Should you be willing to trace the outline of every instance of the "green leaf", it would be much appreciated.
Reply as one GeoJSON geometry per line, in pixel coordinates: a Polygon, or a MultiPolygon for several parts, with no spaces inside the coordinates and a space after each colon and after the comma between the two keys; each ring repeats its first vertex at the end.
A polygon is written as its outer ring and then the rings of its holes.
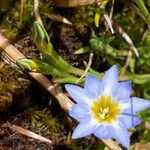
{"type": "Polygon", "coordinates": [[[62,75],[62,73],[58,70],[52,66],[46,63],[36,59],[30,59],[25,58],[17,60],[17,64],[23,69],[28,69],[28,70],[37,72],[45,74],[60,75],[62,75]]]}
{"type": "Polygon", "coordinates": [[[116,49],[112,47],[108,44],[107,45],[106,40],[104,44],[104,42],[102,42],[101,38],[91,38],[89,41],[91,47],[95,52],[99,52],[108,54],[115,57],[117,56],[117,52],[116,54],[117,50],[116,49]]]}
{"type": "Polygon", "coordinates": [[[59,70],[64,71],[66,72],[69,68],[70,66],[62,57],[57,54],[57,53],[53,48],[52,43],[51,45],[49,37],[43,25],[37,21],[35,21],[34,26],[34,41],[36,45],[39,49],[44,55],[46,61],[49,65],[53,66],[59,70]]]}
{"type": "Polygon", "coordinates": [[[146,39],[147,46],[150,46],[150,32],[148,32],[146,39]]]}
{"type": "Polygon", "coordinates": [[[88,46],[84,47],[82,47],[75,52],[75,54],[80,54],[89,53],[90,51],[90,47],[88,46]]]}
{"type": "Polygon", "coordinates": [[[97,38],[93,38],[89,40],[90,45],[92,49],[96,52],[97,51],[102,51],[104,49],[104,45],[103,45],[102,41],[97,38]]]}
{"type": "MultiPolygon", "coordinates": [[[[150,81],[150,74],[141,74],[143,75],[138,74],[134,74],[132,78],[132,81],[136,84],[144,84],[150,81]]],[[[131,75],[130,74],[130,76],[131,76],[131,75]]]]}
{"type": "Polygon", "coordinates": [[[101,17],[102,11],[99,9],[98,9],[95,14],[94,18],[95,26],[98,27],[99,27],[99,22],[101,17]]]}
{"type": "Polygon", "coordinates": [[[139,112],[138,111],[138,115],[141,119],[142,118],[143,121],[147,121],[150,122],[150,109],[145,109],[147,110],[143,110],[139,112]]]}
{"type": "Polygon", "coordinates": [[[39,50],[44,54],[48,54],[51,55],[53,51],[53,47],[51,43],[50,42],[49,36],[46,31],[43,25],[37,21],[35,21],[34,24],[34,29],[33,27],[34,33],[34,41],[39,50]]]}
{"type": "Polygon", "coordinates": [[[134,73],[135,63],[135,58],[132,57],[130,60],[129,65],[131,72],[134,73]]]}
{"type": "Polygon", "coordinates": [[[79,78],[69,75],[65,77],[61,77],[57,78],[57,76],[54,80],[53,78],[53,82],[60,83],[76,83],[76,82],[79,78]]]}

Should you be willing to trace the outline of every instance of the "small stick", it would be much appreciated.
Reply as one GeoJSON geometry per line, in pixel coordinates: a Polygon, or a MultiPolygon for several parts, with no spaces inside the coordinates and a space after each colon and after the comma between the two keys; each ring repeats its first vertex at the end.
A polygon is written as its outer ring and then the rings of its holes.
{"type": "Polygon", "coordinates": [[[103,12],[103,15],[106,22],[107,27],[106,28],[106,32],[108,30],[108,26],[112,34],[114,34],[114,30],[112,24],[112,20],[111,19],[106,12],[105,7],[100,5],[102,4],[100,3],[98,3],[98,5],[103,12]]]}
{"type": "Polygon", "coordinates": [[[21,27],[22,23],[23,17],[23,12],[24,0],[21,0],[20,4],[21,2],[20,7],[20,19],[19,24],[21,27]]]}
{"type": "Polygon", "coordinates": [[[117,28],[118,31],[126,41],[130,46],[131,48],[134,52],[137,57],[139,57],[139,54],[137,49],[134,45],[133,41],[132,40],[127,33],[123,30],[121,26],[120,26],[116,23],[114,23],[116,28],[117,28]]]}
{"type": "Polygon", "coordinates": [[[112,150],[122,150],[122,148],[121,148],[115,143],[114,145],[114,141],[110,139],[106,139],[108,140],[102,140],[105,145],[112,150]],[[108,145],[109,142],[109,147],[108,145]]]}
{"type": "Polygon", "coordinates": [[[143,34],[141,41],[142,42],[145,40],[149,32],[149,29],[146,29],[143,34]]]}
{"type": "Polygon", "coordinates": [[[42,24],[43,24],[42,21],[39,11],[39,0],[34,0],[34,11],[37,22],[38,21],[42,24]]]}
{"type": "Polygon", "coordinates": [[[123,75],[124,75],[126,71],[128,66],[129,66],[130,61],[132,57],[132,50],[129,50],[126,60],[124,66],[123,66],[120,74],[123,75]]]}
{"type": "Polygon", "coordinates": [[[86,68],[83,74],[76,82],[77,83],[79,83],[86,74],[90,68],[91,66],[94,54],[92,53],[90,53],[89,60],[86,68]]]}
{"type": "Polygon", "coordinates": [[[105,13],[104,12],[104,17],[110,29],[112,34],[114,34],[114,30],[112,26],[112,22],[109,16],[105,13]]]}
{"type": "Polygon", "coordinates": [[[114,6],[115,0],[112,0],[112,2],[111,6],[112,4],[109,16],[112,21],[113,12],[114,10],[114,6]]]}
{"type": "Polygon", "coordinates": [[[8,55],[4,52],[2,52],[1,55],[2,61],[6,64],[8,64],[13,67],[17,67],[17,66],[14,60],[8,55]]]}
{"type": "Polygon", "coordinates": [[[44,137],[33,132],[18,126],[14,124],[10,125],[12,124],[8,124],[4,123],[6,124],[2,124],[2,127],[8,127],[13,131],[17,132],[31,138],[42,141],[42,142],[46,142],[52,144],[52,141],[44,137]]]}
{"type": "Polygon", "coordinates": [[[49,19],[60,22],[70,25],[72,25],[72,23],[66,18],[60,15],[52,13],[45,13],[43,14],[49,18],[49,19]]]}

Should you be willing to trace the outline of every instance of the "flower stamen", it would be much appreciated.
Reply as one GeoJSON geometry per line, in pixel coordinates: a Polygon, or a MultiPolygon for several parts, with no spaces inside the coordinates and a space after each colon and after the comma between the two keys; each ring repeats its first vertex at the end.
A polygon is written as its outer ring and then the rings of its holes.
{"type": "Polygon", "coordinates": [[[104,108],[104,110],[101,106],[100,110],[99,117],[104,120],[109,117],[109,107],[104,108]]]}
{"type": "Polygon", "coordinates": [[[107,97],[101,96],[99,100],[94,102],[91,108],[91,110],[93,113],[93,117],[101,123],[104,122],[110,123],[115,120],[117,120],[118,116],[117,118],[118,114],[122,111],[121,110],[119,103],[115,101],[114,102],[110,96],[107,97]]]}

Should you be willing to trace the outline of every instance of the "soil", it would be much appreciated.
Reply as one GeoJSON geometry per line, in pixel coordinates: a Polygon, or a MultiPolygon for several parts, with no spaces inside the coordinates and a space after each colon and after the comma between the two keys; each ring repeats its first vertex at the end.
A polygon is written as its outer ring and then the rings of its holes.
{"type": "Polygon", "coordinates": [[[82,57],[79,55],[74,54],[76,50],[77,50],[82,47],[85,39],[81,38],[77,32],[75,28],[72,28],[68,26],[64,26],[60,25],[56,26],[54,23],[52,26],[52,30],[50,33],[51,35],[51,41],[54,46],[54,49],[66,60],[70,63],[76,66],[81,67],[83,66],[83,61],[87,61],[88,59],[88,55],[82,55],[82,57]],[[54,25],[55,27],[54,29],[53,27],[54,25]]]}
{"type": "MultiPolygon", "coordinates": [[[[64,112],[50,95],[46,91],[33,81],[29,80],[23,84],[19,84],[18,80],[14,79],[17,88],[13,89],[14,88],[10,89],[6,92],[1,92],[0,114],[0,150],[44,150],[65,149],[61,147],[65,147],[66,150],[68,146],[64,144],[70,131],[68,127],[69,122],[66,118],[66,114],[64,112]],[[52,144],[45,143],[37,140],[32,139],[13,131],[8,127],[2,126],[6,123],[11,125],[14,124],[29,130],[45,137],[51,140],[52,144]],[[48,125],[43,123],[47,117],[50,121],[53,118],[57,118],[57,122],[55,126],[48,125]],[[61,118],[65,119],[66,122],[61,123],[61,118]],[[6,99],[3,98],[4,94],[5,94],[6,99]],[[48,103],[51,101],[51,104],[48,103]],[[34,117],[38,116],[38,118],[34,117]],[[36,120],[35,122],[32,120],[36,120]],[[9,104],[8,102],[9,99],[9,104]]],[[[8,76],[3,76],[2,82],[4,81],[4,77],[8,79],[8,76]]],[[[6,85],[10,82],[13,82],[9,78],[9,82],[4,85],[6,85]]],[[[14,73],[11,77],[15,77],[14,73]]],[[[11,67],[11,71],[14,71],[14,70],[11,67]]],[[[8,65],[6,68],[9,69],[8,65]]]]}

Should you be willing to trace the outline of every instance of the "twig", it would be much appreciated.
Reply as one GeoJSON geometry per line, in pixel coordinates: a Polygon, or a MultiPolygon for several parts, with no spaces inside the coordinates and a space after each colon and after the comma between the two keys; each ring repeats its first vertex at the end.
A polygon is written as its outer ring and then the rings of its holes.
{"type": "Polygon", "coordinates": [[[102,11],[103,13],[104,18],[107,24],[106,31],[109,29],[110,29],[111,33],[114,34],[114,30],[112,24],[112,22],[110,18],[106,12],[105,8],[106,7],[100,4],[102,3],[98,3],[98,5],[102,11]],[[109,28],[108,29],[108,27],[109,27],[109,28]]]}
{"type": "Polygon", "coordinates": [[[142,42],[145,40],[149,32],[149,29],[146,29],[143,34],[141,41],[142,42]]]}
{"type": "Polygon", "coordinates": [[[94,54],[92,53],[90,53],[89,60],[86,68],[83,74],[76,82],[77,83],[79,83],[86,74],[90,68],[90,66],[91,66],[94,54]]]}
{"type": "Polygon", "coordinates": [[[14,60],[8,55],[4,52],[1,53],[1,58],[4,63],[7,64],[8,64],[13,67],[17,67],[17,66],[14,60]]]}
{"type": "Polygon", "coordinates": [[[112,0],[111,8],[109,16],[112,21],[112,19],[114,8],[114,4],[115,0],[112,0]]]}
{"type": "Polygon", "coordinates": [[[23,17],[23,12],[24,0],[21,0],[20,9],[20,19],[19,24],[21,27],[22,23],[23,17]]]}
{"type": "Polygon", "coordinates": [[[52,20],[57,21],[70,25],[72,25],[72,23],[66,18],[60,15],[51,13],[44,13],[45,17],[46,16],[52,20]]]}
{"type": "Polygon", "coordinates": [[[42,21],[39,11],[39,0],[34,0],[34,11],[37,22],[38,20],[42,25],[42,21]]]}
{"type": "Polygon", "coordinates": [[[114,34],[114,30],[112,26],[112,22],[108,15],[105,13],[104,12],[104,17],[110,29],[112,34],[114,34]]]}
{"type": "Polygon", "coordinates": [[[133,41],[132,40],[127,33],[123,30],[121,26],[120,26],[116,23],[114,23],[114,24],[118,31],[126,41],[130,46],[131,48],[134,52],[137,57],[139,57],[139,54],[137,49],[134,45],[133,41]]]}
{"type": "Polygon", "coordinates": [[[120,74],[123,75],[124,75],[126,71],[128,66],[129,66],[130,61],[132,57],[132,50],[129,50],[126,60],[124,66],[123,66],[120,74]]]}
{"type": "Polygon", "coordinates": [[[114,144],[114,141],[110,139],[106,139],[108,140],[102,140],[105,145],[111,150],[122,150],[122,148],[121,148],[116,144],[114,144]],[[109,147],[108,145],[109,142],[109,147]]]}
{"type": "MultiPolygon", "coordinates": [[[[58,86],[53,85],[53,83],[52,82],[48,80],[48,78],[43,75],[39,73],[37,73],[29,72],[28,74],[38,82],[50,93],[54,96],[59,103],[62,108],[63,109],[69,111],[74,104],[64,93],[62,93],[58,86]]],[[[0,48],[2,48],[5,52],[6,53],[15,61],[19,60],[17,59],[25,58],[25,56],[20,52],[11,44],[10,44],[8,40],[0,34],[0,48]]],[[[101,140],[106,146],[112,150],[122,150],[113,140],[109,139],[101,139],[101,140]]]]}
{"type": "Polygon", "coordinates": [[[18,126],[13,124],[11,125],[12,124],[8,124],[4,123],[6,124],[2,124],[2,127],[7,127],[14,131],[24,135],[31,138],[42,141],[42,142],[46,142],[51,144],[52,142],[52,141],[44,137],[33,132],[18,126]]]}

